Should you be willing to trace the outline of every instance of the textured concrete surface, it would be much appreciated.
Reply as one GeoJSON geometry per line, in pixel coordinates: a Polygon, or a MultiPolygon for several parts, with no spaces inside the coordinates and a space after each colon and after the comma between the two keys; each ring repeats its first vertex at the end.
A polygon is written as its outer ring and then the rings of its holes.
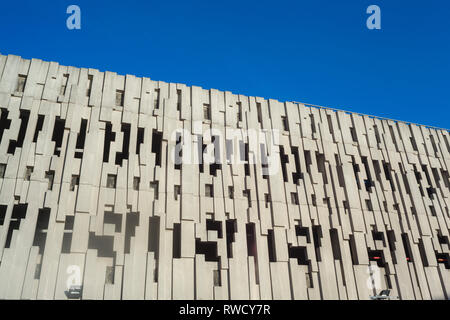
{"type": "MultiPolygon", "coordinates": [[[[450,131],[299,104],[239,95],[225,92],[90,69],[61,66],[57,63],[0,54],[0,299],[67,299],[67,283],[81,282],[83,299],[366,299],[383,289],[391,289],[391,295],[404,299],[448,299],[450,295],[449,251],[450,131]],[[211,137],[200,138],[205,129],[245,131],[249,129],[279,130],[279,145],[266,153],[281,159],[276,175],[265,175],[261,164],[223,164],[219,167],[186,163],[176,166],[170,160],[170,152],[176,143],[169,138],[177,127],[190,132],[194,145],[210,143],[211,137]]],[[[219,152],[230,151],[223,145],[219,152]]]]}

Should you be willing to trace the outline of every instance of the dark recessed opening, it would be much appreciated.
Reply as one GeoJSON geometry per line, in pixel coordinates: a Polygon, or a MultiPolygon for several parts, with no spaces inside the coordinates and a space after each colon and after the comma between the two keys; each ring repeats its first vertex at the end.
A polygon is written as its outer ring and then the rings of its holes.
{"type": "Polygon", "coordinates": [[[280,149],[279,153],[281,165],[283,177],[284,182],[288,182],[287,168],[286,165],[289,161],[288,156],[285,154],[284,147],[280,145],[279,148],[280,149]]]}
{"type": "Polygon", "coordinates": [[[318,172],[321,173],[324,185],[328,184],[328,180],[326,172],[326,166],[325,155],[321,153],[317,152],[316,153],[316,160],[318,172]]]}
{"type": "Polygon", "coordinates": [[[243,190],[243,196],[247,198],[248,202],[248,207],[250,208],[252,206],[251,203],[251,194],[249,189],[245,189],[247,190],[243,190]]]}
{"type": "Polygon", "coordinates": [[[262,121],[262,115],[261,104],[262,103],[258,102],[256,104],[257,111],[257,115],[258,123],[260,123],[261,125],[262,121]]]}
{"type": "Polygon", "coordinates": [[[181,170],[183,159],[182,160],[183,155],[183,151],[182,149],[183,145],[182,140],[182,136],[180,132],[177,132],[176,135],[175,147],[174,154],[174,169],[177,170],[181,170]]]}
{"type": "Polygon", "coordinates": [[[34,168],[30,166],[27,166],[25,171],[24,178],[25,181],[29,181],[31,180],[31,176],[33,172],[34,168]]]}
{"type": "Polygon", "coordinates": [[[300,161],[298,147],[291,147],[291,151],[294,157],[294,159],[296,171],[292,173],[293,181],[298,186],[300,178],[301,179],[303,179],[303,175],[301,171],[300,161]]]}
{"type": "Polygon", "coordinates": [[[154,90],[155,94],[154,99],[154,109],[159,109],[160,102],[159,104],[160,96],[160,90],[159,88],[154,90]]]}
{"type": "Polygon", "coordinates": [[[17,141],[17,147],[22,147],[25,136],[28,123],[30,114],[30,111],[28,110],[22,110],[21,108],[19,117],[21,120],[21,124],[17,141]]]}
{"type": "Polygon", "coordinates": [[[306,227],[304,227],[297,225],[295,227],[296,236],[302,236],[306,237],[307,241],[307,243],[310,243],[310,236],[309,229],[306,227]]]}
{"type": "Polygon", "coordinates": [[[64,230],[73,230],[74,222],[74,216],[67,216],[66,215],[65,220],[64,230]]]}
{"type": "Polygon", "coordinates": [[[97,256],[100,257],[110,257],[114,258],[115,257],[115,253],[113,248],[114,242],[114,236],[96,236],[94,232],[89,232],[88,247],[90,249],[97,249],[97,256]]]}
{"type": "Polygon", "coordinates": [[[406,257],[406,260],[409,262],[413,262],[413,260],[411,248],[409,241],[408,235],[405,233],[403,233],[402,236],[402,241],[406,257]]]}
{"type": "Polygon", "coordinates": [[[417,145],[414,137],[410,137],[410,139],[411,145],[414,151],[418,151],[417,145]]]}
{"type": "Polygon", "coordinates": [[[269,261],[272,262],[276,262],[276,252],[274,235],[274,231],[272,230],[268,230],[267,238],[268,248],[269,261]]]}
{"type": "Polygon", "coordinates": [[[115,273],[115,271],[114,273],[115,267],[113,266],[108,266],[106,267],[105,278],[105,284],[114,284],[114,282],[115,276],[114,278],[115,273]]]}
{"type": "Polygon", "coordinates": [[[0,178],[4,178],[6,170],[6,164],[4,163],[0,163],[0,178]]]}
{"type": "Polygon", "coordinates": [[[394,264],[396,264],[397,263],[395,251],[396,250],[395,241],[396,241],[395,234],[393,230],[388,230],[386,233],[388,241],[389,248],[390,250],[393,263],[394,264]]]}
{"type": "Polygon", "coordinates": [[[62,85],[61,85],[59,94],[61,95],[65,95],[66,93],[67,86],[69,77],[69,74],[64,74],[63,76],[63,80],[62,85]]]}
{"type": "Polygon", "coordinates": [[[330,239],[332,248],[333,256],[334,260],[341,260],[341,254],[340,243],[337,229],[333,228],[334,229],[330,229],[330,239]]]}
{"type": "Polygon", "coordinates": [[[19,117],[21,121],[21,122],[18,135],[17,140],[10,140],[7,153],[10,154],[14,154],[15,150],[18,146],[20,148],[22,147],[26,132],[29,118],[30,112],[29,110],[22,110],[21,108],[19,117]]]}
{"type": "Polygon", "coordinates": [[[123,139],[122,150],[121,152],[117,152],[116,155],[115,164],[118,165],[122,166],[122,164],[124,159],[129,159],[129,147],[130,135],[131,125],[127,123],[122,123],[121,126],[121,130],[123,133],[123,139]]]}
{"type": "Polygon", "coordinates": [[[117,233],[121,233],[122,227],[122,214],[117,214],[111,211],[108,211],[104,212],[104,224],[111,224],[115,225],[115,232],[117,233]]]}
{"type": "Polygon", "coordinates": [[[21,93],[25,92],[24,91],[25,86],[27,82],[27,75],[25,75],[19,74],[17,80],[16,84],[16,88],[15,91],[21,93]]]}
{"type": "Polygon", "coordinates": [[[89,74],[88,77],[88,85],[86,91],[86,96],[90,97],[92,89],[93,79],[93,75],[89,74]]]}
{"type": "Polygon", "coordinates": [[[237,115],[238,121],[242,121],[242,102],[237,102],[238,110],[237,115]]]}
{"type": "Polygon", "coordinates": [[[43,254],[45,247],[46,238],[48,226],[49,226],[50,212],[50,208],[42,208],[44,209],[39,209],[33,242],[33,246],[38,246],[39,248],[39,254],[43,254]]]}
{"type": "Polygon", "coordinates": [[[220,270],[213,270],[213,282],[214,286],[221,286],[222,284],[221,275],[220,270]]]}
{"type": "Polygon", "coordinates": [[[65,232],[63,235],[63,240],[62,244],[61,253],[65,254],[70,253],[70,250],[72,241],[72,237],[73,233],[71,232],[65,232]]]}
{"type": "Polygon", "coordinates": [[[208,242],[210,241],[204,242],[200,241],[200,239],[196,238],[195,246],[195,250],[196,254],[201,254],[205,255],[205,261],[212,261],[219,262],[219,257],[217,254],[217,243],[215,242],[208,242]]]}
{"type": "Polygon", "coordinates": [[[208,197],[214,197],[213,185],[211,184],[206,184],[205,187],[205,196],[208,197]]]}
{"type": "Polygon", "coordinates": [[[155,153],[155,165],[161,166],[161,162],[162,142],[162,133],[157,131],[158,130],[153,129],[152,134],[152,143],[151,152],[154,153],[155,153]]]}
{"type": "Polygon", "coordinates": [[[374,183],[370,180],[365,179],[364,182],[365,187],[367,192],[371,193],[372,191],[372,186],[374,186],[374,183]]]}
{"type": "MultiPolygon", "coordinates": [[[[80,130],[77,137],[76,148],[77,149],[84,149],[86,136],[87,126],[87,119],[81,119],[80,130]]],[[[83,155],[83,152],[79,151],[76,151],[75,154],[75,158],[77,158],[81,159],[83,155]]]]}
{"type": "Polygon", "coordinates": [[[153,191],[154,195],[154,199],[157,200],[159,199],[159,181],[153,181],[151,182],[150,183],[150,187],[153,191]]]}
{"type": "Polygon", "coordinates": [[[286,116],[281,116],[282,127],[284,131],[289,131],[289,127],[288,120],[286,116]]]}
{"type": "Polygon", "coordinates": [[[112,141],[115,141],[115,134],[112,130],[112,125],[110,122],[106,122],[105,129],[104,149],[103,156],[103,162],[107,163],[109,160],[110,146],[112,141]]]}
{"type": "Polygon", "coordinates": [[[356,131],[354,127],[350,127],[350,131],[353,143],[354,142],[358,142],[357,135],[356,131]]]}
{"type": "Polygon", "coordinates": [[[55,120],[54,128],[53,131],[52,138],[51,140],[55,142],[54,156],[55,155],[60,156],[62,141],[63,140],[65,124],[65,119],[61,119],[58,115],[55,120]]]}
{"type": "Polygon", "coordinates": [[[182,91],[181,89],[177,89],[177,111],[180,111],[181,110],[182,98],[182,91]]]}
{"type": "Polygon", "coordinates": [[[207,219],[206,222],[206,230],[217,231],[218,238],[222,238],[223,237],[222,230],[222,222],[220,221],[216,221],[211,219],[207,219]]]}
{"type": "Polygon", "coordinates": [[[373,261],[377,262],[377,266],[380,267],[384,267],[385,265],[384,255],[382,250],[368,250],[369,261],[373,261]]]}
{"type": "Polygon", "coordinates": [[[372,232],[373,240],[379,241],[383,241],[384,243],[384,236],[383,232],[379,232],[374,230],[372,232]]]}
{"type": "Polygon", "coordinates": [[[429,266],[428,260],[426,254],[424,245],[422,239],[419,239],[418,247],[422,262],[423,266],[429,266]]]}
{"type": "Polygon", "coordinates": [[[356,243],[355,239],[353,235],[350,235],[349,242],[351,258],[352,258],[352,264],[354,265],[358,265],[358,259],[356,247],[356,243]]]}
{"type": "Polygon", "coordinates": [[[268,179],[269,173],[269,165],[268,156],[267,156],[265,144],[260,144],[260,155],[261,163],[262,175],[263,179],[268,179]]]}
{"type": "Polygon", "coordinates": [[[434,194],[436,193],[436,189],[432,187],[428,187],[426,190],[429,198],[432,200],[434,199],[433,193],[434,194]]]}
{"type": "Polygon", "coordinates": [[[429,206],[430,211],[432,216],[436,216],[436,211],[434,206],[429,206]]]}
{"type": "Polygon", "coordinates": [[[203,104],[203,119],[206,120],[211,120],[211,109],[209,104],[203,104]]]}
{"type": "Polygon", "coordinates": [[[247,246],[247,250],[248,256],[251,256],[256,257],[257,255],[256,245],[256,241],[255,224],[253,223],[248,223],[247,225],[246,223],[246,228],[247,246]]]}
{"type": "Polygon", "coordinates": [[[244,168],[245,176],[250,176],[249,156],[249,147],[248,143],[244,143],[243,141],[239,141],[240,157],[240,161],[244,162],[244,168]]]}
{"type": "Polygon", "coordinates": [[[115,102],[116,106],[122,106],[123,108],[124,104],[124,91],[122,90],[116,90],[116,97],[115,102]]]}
{"type": "Polygon", "coordinates": [[[70,191],[74,191],[75,190],[75,186],[78,185],[79,185],[79,176],[77,175],[72,175],[71,180],[70,191]]]}
{"type": "Polygon", "coordinates": [[[444,265],[446,269],[450,269],[449,254],[447,253],[436,253],[436,258],[438,263],[444,264],[444,265]]]}
{"type": "Polygon", "coordinates": [[[206,144],[203,144],[203,138],[201,135],[197,135],[197,148],[199,165],[199,169],[200,173],[202,173],[204,172],[204,168],[203,159],[204,152],[207,146],[206,144]]]}
{"type": "Polygon", "coordinates": [[[233,220],[226,220],[226,233],[227,251],[227,255],[229,258],[233,258],[232,242],[236,241],[235,240],[234,232],[235,234],[237,230],[237,224],[235,219],[231,219],[233,220]]]}
{"type": "Polygon", "coordinates": [[[18,230],[20,226],[20,220],[11,220],[9,226],[6,239],[5,246],[4,248],[10,248],[11,243],[12,239],[13,232],[14,230],[18,230]]]}
{"type": "Polygon", "coordinates": [[[13,232],[14,230],[18,230],[20,226],[20,221],[26,217],[27,209],[28,204],[16,204],[13,206],[13,210],[7,234],[7,236],[5,244],[5,248],[10,248],[13,232]]]}
{"type": "MultiPolygon", "coordinates": [[[[438,240],[440,244],[447,244],[447,245],[449,244],[449,240],[447,236],[444,236],[440,234],[438,234],[438,240]]],[[[0,214],[1,216],[1,212],[0,214]]]]}
{"type": "Polygon", "coordinates": [[[107,176],[107,180],[106,187],[109,188],[116,188],[117,175],[113,174],[108,174],[107,176]]]}
{"type": "Polygon", "coordinates": [[[366,209],[369,211],[373,211],[373,208],[371,200],[365,200],[366,205],[366,209]]]}
{"type": "Polygon", "coordinates": [[[210,174],[214,176],[217,176],[217,170],[221,170],[222,168],[221,161],[221,157],[220,140],[218,136],[213,136],[212,138],[212,142],[214,145],[214,163],[211,163],[210,166],[210,174]]]}
{"type": "Polygon", "coordinates": [[[36,227],[36,229],[40,231],[48,229],[50,216],[50,208],[42,208],[44,209],[39,209],[38,213],[38,217],[36,227]]]}
{"type": "Polygon", "coordinates": [[[316,133],[316,127],[315,123],[314,116],[313,114],[309,114],[311,126],[311,129],[312,133],[316,133]]]}
{"type": "Polygon", "coordinates": [[[135,212],[128,212],[126,215],[125,234],[125,238],[124,253],[130,253],[131,247],[131,237],[134,237],[135,235],[136,226],[140,225],[139,224],[139,213],[135,212]]]}
{"type": "Polygon", "coordinates": [[[0,111],[1,111],[0,122],[0,143],[2,140],[3,134],[5,129],[9,129],[10,128],[11,120],[7,119],[9,112],[6,108],[1,108],[0,111]]]}
{"type": "Polygon", "coordinates": [[[312,226],[313,239],[314,245],[317,261],[321,261],[321,256],[320,252],[322,233],[321,226],[312,226]]]}
{"type": "Polygon", "coordinates": [[[289,256],[289,258],[293,258],[297,259],[297,264],[300,265],[309,265],[308,254],[307,256],[307,251],[306,247],[300,246],[296,247],[292,246],[289,244],[288,252],[289,256]]]}
{"type": "Polygon", "coordinates": [[[46,171],[45,176],[45,177],[48,181],[48,190],[52,190],[54,181],[55,172],[52,170],[48,171],[46,171]]]}
{"type": "Polygon", "coordinates": [[[173,228],[173,258],[181,258],[181,224],[179,223],[174,223],[173,228]]]}
{"type": "Polygon", "coordinates": [[[133,190],[138,191],[140,186],[140,177],[133,177],[133,190]]]}
{"type": "Polygon", "coordinates": [[[0,205],[0,226],[4,224],[7,208],[7,205],[0,205]]]}
{"type": "Polygon", "coordinates": [[[85,144],[86,135],[87,127],[87,119],[81,119],[80,130],[77,137],[76,148],[79,149],[83,149],[85,144]]]}
{"type": "Polygon", "coordinates": [[[304,155],[306,168],[308,173],[311,174],[310,170],[310,166],[312,163],[311,154],[309,150],[304,150],[304,155]]]}
{"type": "Polygon", "coordinates": [[[139,155],[140,153],[140,147],[144,142],[144,135],[145,129],[143,128],[139,128],[138,126],[137,131],[136,149],[136,154],[139,155]]]}
{"type": "Polygon", "coordinates": [[[228,189],[228,195],[229,199],[234,199],[234,188],[233,186],[229,186],[228,189]]]}
{"type": "Polygon", "coordinates": [[[149,229],[148,248],[148,252],[153,252],[156,260],[159,256],[159,245],[160,223],[160,217],[158,216],[154,216],[149,218],[149,229]]]}
{"type": "Polygon", "coordinates": [[[271,203],[271,199],[270,194],[266,193],[264,194],[265,204],[265,208],[268,208],[271,203]]]}
{"type": "Polygon", "coordinates": [[[10,218],[15,219],[24,219],[26,216],[27,208],[28,204],[15,204],[13,208],[12,217],[10,218]]]}

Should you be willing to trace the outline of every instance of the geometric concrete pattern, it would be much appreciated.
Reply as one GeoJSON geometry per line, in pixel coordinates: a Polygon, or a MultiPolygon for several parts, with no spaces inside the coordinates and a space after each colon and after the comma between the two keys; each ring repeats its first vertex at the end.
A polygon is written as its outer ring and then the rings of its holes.
{"type": "MultiPolygon", "coordinates": [[[[283,102],[184,85],[89,69],[62,66],[54,62],[0,55],[0,299],[68,299],[68,284],[82,284],[82,299],[366,299],[385,288],[400,299],[450,299],[449,244],[450,210],[450,133],[446,130],[297,103],[283,102]],[[243,133],[248,129],[279,131],[279,140],[272,149],[264,149],[266,155],[280,159],[276,172],[268,175],[263,163],[173,164],[169,154],[176,144],[170,135],[180,127],[191,134],[189,142],[200,148],[213,142],[211,136],[202,136],[209,127],[224,132],[228,129],[243,133]]],[[[244,162],[253,156],[244,133],[238,147],[232,143],[220,146],[218,152],[229,155],[239,152],[244,162]]]]}

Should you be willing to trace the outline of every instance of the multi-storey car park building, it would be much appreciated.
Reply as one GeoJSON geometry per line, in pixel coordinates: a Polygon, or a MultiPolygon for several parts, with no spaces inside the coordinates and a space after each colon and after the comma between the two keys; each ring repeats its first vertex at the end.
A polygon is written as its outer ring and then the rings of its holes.
{"type": "Polygon", "coordinates": [[[9,55],[0,57],[0,299],[67,299],[72,285],[77,286],[79,299],[367,299],[384,289],[391,289],[390,296],[406,299],[450,299],[449,249],[450,137],[448,130],[303,104],[233,94],[229,92],[164,82],[90,69],[61,66],[57,63],[9,55]],[[181,156],[191,143],[199,159],[203,159],[203,147],[213,144],[215,155],[225,156],[223,162],[173,161],[170,151],[181,145],[181,156]],[[275,142],[260,145],[260,154],[250,147],[250,130],[262,131],[275,142]],[[257,161],[258,156],[275,158],[270,173],[266,162],[257,161]],[[205,134],[210,127],[223,136],[205,134]],[[236,154],[243,163],[229,161],[236,154]],[[173,139],[176,128],[185,130],[173,139]],[[238,138],[233,140],[228,136],[230,132],[238,138]]]}

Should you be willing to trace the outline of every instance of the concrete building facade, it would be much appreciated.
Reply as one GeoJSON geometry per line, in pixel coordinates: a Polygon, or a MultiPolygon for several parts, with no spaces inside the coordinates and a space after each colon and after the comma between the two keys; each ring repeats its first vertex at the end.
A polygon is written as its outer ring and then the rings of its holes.
{"type": "Polygon", "coordinates": [[[449,245],[450,207],[450,136],[447,130],[297,103],[239,95],[227,92],[83,68],[68,67],[36,59],[28,60],[14,55],[0,56],[0,299],[67,299],[71,285],[82,285],[81,299],[366,299],[385,288],[400,299],[448,299],[450,295],[449,245]],[[190,144],[198,161],[174,161],[171,156],[174,149],[186,154],[190,144]],[[250,130],[260,132],[273,142],[251,148],[250,130]],[[227,160],[220,163],[205,160],[204,152],[211,144],[215,155],[227,160]],[[272,158],[272,172],[260,157],[272,158]],[[230,161],[232,155],[237,156],[242,162],[230,161]]]}

